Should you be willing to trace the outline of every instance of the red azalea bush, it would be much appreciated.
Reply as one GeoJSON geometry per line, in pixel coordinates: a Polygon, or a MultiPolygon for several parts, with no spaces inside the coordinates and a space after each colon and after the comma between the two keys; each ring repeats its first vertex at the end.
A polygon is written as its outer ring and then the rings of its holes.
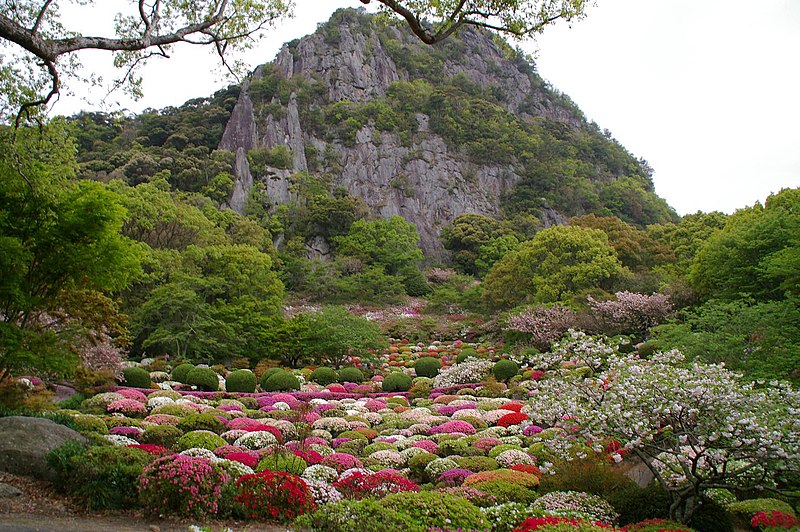
{"type": "Polygon", "coordinates": [[[206,514],[216,514],[222,486],[230,480],[229,475],[207,459],[182,455],[161,457],[145,468],[139,480],[139,490],[140,500],[147,510],[155,514],[172,511],[184,516],[201,517],[206,514]]]}
{"type": "Polygon", "coordinates": [[[298,476],[288,473],[266,470],[262,472],[243,476],[236,480],[237,493],[234,500],[243,506],[246,516],[253,519],[276,520],[284,522],[290,522],[300,515],[314,511],[314,502],[313,497],[305,481],[298,476]]]}
{"type": "Polygon", "coordinates": [[[651,519],[628,525],[620,529],[620,532],[691,532],[691,529],[683,525],[664,519],[656,518],[658,519],[651,519]]]}
{"type": "Polygon", "coordinates": [[[519,413],[523,405],[519,403],[508,403],[499,407],[499,409],[506,410],[519,413]]]}
{"type": "Polygon", "coordinates": [[[516,412],[511,413],[507,414],[498,419],[497,425],[503,427],[508,427],[512,425],[518,425],[523,422],[528,420],[528,416],[524,414],[516,412]]]}
{"type": "Polygon", "coordinates": [[[795,517],[787,513],[775,510],[755,513],[751,521],[751,526],[758,529],[779,528],[792,528],[798,526],[798,519],[795,517]]]}
{"type": "Polygon", "coordinates": [[[345,498],[360,499],[369,497],[374,498],[379,498],[389,494],[410,491],[419,492],[419,486],[403,477],[400,473],[390,470],[383,470],[369,475],[356,471],[333,483],[333,487],[340,491],[345,498]]]}
{"type": "Polygon", "coordinates": [[[511,467],[510,469],[514,471],[519,471],[525,473],[531,474],[535,476],[541,480],[542,474],[541,470],[535,465],[522,464],[518,464],[511,467]]]}
{"type": "Polygon", "coordinates": [[[550,531],[554,532],[569,531],[592,532],[606,530],[614,530],[611,525],[599,522],[590,522],[573,518],[559,517],[531,517],[522,522],[518,527],[514,529],[514,532],[550,531]]]}
{"type": "Polygon", "coordinates": [[[175,454],[172,451],[162,446],[154,444],[138,444],[136,445],[129,445],[126,447],[132,448],[139,449],[156,456],[163,456],[175,454]]]}

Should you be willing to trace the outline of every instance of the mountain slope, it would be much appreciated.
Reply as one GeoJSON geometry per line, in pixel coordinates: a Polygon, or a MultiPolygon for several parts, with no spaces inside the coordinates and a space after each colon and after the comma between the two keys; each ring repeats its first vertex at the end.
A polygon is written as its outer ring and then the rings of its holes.
{"type": "Polygon", "coordinates": [[[565,216],[588,213],[613,214],[639,226],[675,218],[674,212],[654,194],[648,168],[587,120],[568,98],[549,88],[521,56],[487,32],[468,30],[433,48],[420,43],[402,27],[384,23],[357,10],[340,10],[315,33],[284,46],[273,62],[259,67],[244,85],[218,147],[236,153],[235,184],[228,204],[241,212],[255,183],[262,183],[268,203],[281,204],[295,199],[292,176],[301,171],[324,177],[330,188],[343,187],[349,194],[364,198],[374,213],[382,217],[398,214],[417,225],[423,250],[430,256],[441,256],[440,228],[465,211],[500,217],[529,212],[549,224],[563,222],[565,216]]]}

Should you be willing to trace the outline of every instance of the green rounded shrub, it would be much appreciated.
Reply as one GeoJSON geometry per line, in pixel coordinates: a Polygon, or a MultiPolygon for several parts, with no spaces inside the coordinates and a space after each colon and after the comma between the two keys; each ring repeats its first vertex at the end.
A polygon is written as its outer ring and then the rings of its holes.
{"type": "Polygon", "coordinates": [[[433,378],[437,376],[442,365],[439,359],[432,357],[424,357],[417,360],[414,366],[415,371],[417,376],[433,378]]]}
{"type": "Polygon", "coordinates": [[[482,456],[465,456],[457,460],[457,462],[459,467],[475,472],[479,472],[495,470],[499,468],[497,461],[493,458],[482,456]]]}
{"type": "Polygon", "coordinates": [[[408,464],[412,476],[418,479],[426,479],[425,469],[430,462],[439,458],[438,455],[427,452],[423,452],[418,454],[417,454],[410,458],[408,464]]]}
{"type": "Polygon", "coordinates": [[[362,383],[365,378],[363,372],[359,368],[351,367],[347,367],[340,369],[337,373],[338,377],[338,381],[341,383],[347,382],[358,383],[362,383]]]}
{"type": "Polygon", "coordinates": [[[534,490],[508,482],[501,480],[482,482],[477,489],[494,497],[499,503],[512,502],[517,502],[529,504],[536,500],[539,495],[534,490]]]}
{"type": "Polygon", "coordinates": [[[374,499],[364,499],[362,500],[347,500],[325,505],[314,513],[302,515],[294,521],[293,526],[297,530],[309,529],[313,531],[342,532],[351,532],[355,530],[362,532],[384,532],[394,530],[409,532],[427,532],[429,527],[417,523],[410,517],[404,513],[385,507],[382,502],[374,499]]]}
{"type": "Polygon", "coordinates": [[[262,377],[261,386],[264,391],[269,392],[281,391],[298,390],[300,389],[300,382],[294,374],[284,370],[279,371],[274,373],[266,379],[262,377]]]}
{"type": "Polygon", "coordinates": [[[178,364],[172,371],[171,376],[171,380],[185,384],[187,383],[187,379],[188,373],[196,367],[189,363],[178,364]]]}
{"type": "Polygon", "coordinates": [[[225,386],[228,392],[250,393],[254,393],[257,385],[257,379],[254,373],[248,369],[240,369],[232,372],[227,376],[225,386]]]}
{"type": "Polygon", "coordinates": [[[518,374],[519,370],[519,366],[513,361],[505,359],[501,359],[493,366],[492,372],[495,378],[499,381],[506,381],[518,374]]]}
{"type": "Polygon", "coordinates": [[[195,413],[182,418],[177,425],[178,429],[185,433],[201,430],[207,431],[219,434],[226,430],[226,424],[211,413],[195,413]]]}
{"type": "Polygon", "coordinates": [[[466,359],[471,358],[479,358],[479,355],[475,349],[467,348],[462,350],[456,358],[456,363],[463,363],[466,359]]]}
{"type": "Polygon", "coordinates": [[[170,425],[155,425],[146,428],[144,432],[141,436],[142,443],[153,444],[162,446],[166,448],[172,448],[180,437],[183,436],[181,430],[174,426],[170,425]]]}
{"type": "Polygon", "coordinates": [[[87,433],[91,432],[103,435],[108,434],[109,432],[108,426],[102,418],[92,415],[78,415],[72,417],[72,423],[74,424],[77,431],[83,433],[87,433]]]}
{"type": "Polygon", "coordinates": [[[796,517],[795,512],[791,505],[778,499],[770,498],[759,498],[755,499],[750,499],[731,503],[728,509],[733,515],[740,515],[751,519],[756,513],[762,512],[779,511],[796,517]]]}
{"type": "Polygon", "coordinates": [[[260,378],[260,382],[263,382],[270,377],[275,374],[283,371],[287,371],[283,368],[279,367],[271,367],[262,373],[260,378]]]}
{"type": "Polygon", "coordinates": [[[217,448],[227,444],[227,442],[220,436],[210,431],[203,430],[199,430],[186,433],[178,439],[174,448],[180,452],[192,448],[201,448],[213,451],[217,448]]]}
{"type": "Polygon", "coordinates": [[[334,383],[338,382],[339,377],[337,373],[334,369],[327,367],[318,367],[312,372],[310,376],[310,380],[319,384],[323,386],[334,383]]]}
{"type": "Polygon", "coordinates": [[[219,387],[219,380],[217,374],[213,369],[209,368],[195,367],[188,372],[186,379],[186,384],[194,386],[203,391],[217,391],[219,387]]]}
{"type": "Polygon", "coordinates": [[[123,369],[123,381],[125,386],[137,388],[150,388],[152,384],[148,371],[143,368],[135,366],[123,369]]]}
{"type": "Polygon", "coordinates": [[[440,492],[407,492],[391,494],[383,498],[382,502],[385,507],[406,515],[416,523],[428,528],[462,529],[467,530],[482,530],[489,529],[490,525],[479,508],[462,497],[440,492]]]}
{"type": "Polygon", "coordinates": [[[258,472],[266,470],[277,472],[285,472],[300,476],[308,466],[305,460],[291,453],[278,452],[270,455],[264,456],[258,463],[256,470],[258,472]]]}
{"type": "Polygon", "coordinates": [[[411,377],[401,372],[393,372],[385,377],[382,383],[382,388],[384,392],[403,392],[408,390],[411,386],[412,381],[411,377]]]}

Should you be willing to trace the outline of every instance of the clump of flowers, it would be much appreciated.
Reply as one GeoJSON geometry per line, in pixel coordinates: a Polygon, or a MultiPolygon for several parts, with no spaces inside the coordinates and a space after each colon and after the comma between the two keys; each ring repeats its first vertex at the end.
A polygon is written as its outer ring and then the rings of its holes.
{"type": "Polygon", "coordinates": [[[555,513],[562,512],[576,513],[589,519],[606,522],[613,522],[618,518],[618,514],[610,504],[599,496],[582,492],[568,491],[551,492],[539,498],[533,503],[533,507],[555,513]]]}
{"type": "Polygon", "coordinates": [[[543,350],[548,348],[552,342],[558,339],[570,328],[575,326],[576,316],[572,310],[562,305],[527,307],[515,314],[510,315],[506,321],[504,329],[523,333],[529,335],[531,343],[536,347],[543,350]]]}
{"type": "Polygon", "coordinates": [[[159,513],[165,510],[173,511],[183,516],[201,517],[208,513],[213,514],[217,512],[222,487],[231,477],[208,459],[181,455],[159,458],[144,469],[139,482],[140,499],[147,510],[153,513],[159,513]]]}
{"type": "Polygon", "coordinates": [[[253,432],[249,432],[235,440],[234,445],[256,450],[257,449],[262,449],[279,444],[278,440],[272,432],[268,431],[255,431],[253,432]]]}
{"type": "Polygon", "coordinates": [[[522,522],[518,527],[514,529],[514,532],[532,532],[538,530],[572,530],[580,532],[588,532],[601,531],[614,528],[612,526],[601,522],[590,522],[574,518],[562,517],[531,517],[522,522]]]}
{"type": "Polygon", "coordinates": [[[499,426],[504,427],[508,427],[514,425],[518,425],[528,420],[529,419],[527,415],[522,413],[514,412],[506,414],[499,418],[496,423],[499,426]]]}
{"type": "Polygon", "coordinates": [[[523,451],[515,449],[509,449],[498,454],[495,459],[500,467],[510,469],[515,466],[520,465],[531,465],[535,462],[532,457],[523,451]]]}
{"type": "Polygon", "coordinates": [[[121,413],[127,416],[136,417],[147,415],[147,409],[143,403],[133,399],[120,399],[115,401],[114,401],[107,405],[106,410],[110,413],[121,413]]]}
{"type": "Polygon", "coordinates": [[[453,468],[445,471],[439,475],[437,482],[449,487],[453,487],[460,486],[466,478],[475,472],[462,468],[453,468]]]}
{"type": "Polygon", "coordinates": [[[419,487],[414,483],[408,480],[398,472],[390,469],[385,469],[375,473],[368,473],[357,471],[350,474],[336,482],[332,484],[345,498],[360,499],[368,497],[375,498],[380,498],[389,494],[410,491],[419,491],[419,487]]]}
{"type": "Polygon", "coordinates": [[[240,477],[236,482],[238,492],[234,499],[238,503],[242,505],[248,517],[254,519],[268,519],[288,522],[303,514],[313,511],[314,507],[314,498],[305,481],[298,476],[288,473],[266,470],[262,472],[240,477]]]}
{"type": "Polygon", "coordinates": [[[320,506],[324,504],[334,503],[343,500],[342,494],[335,488],[326,482],[317,480],[309,480],[304,478],[314,500],[315,505],[320,506]]]}
{"type": "Polygon", "coordinates": [[[463,362],[450,367],[441,371],[434,380],[434,386],[437,388],[455,386],[463,384],[476,383],[481,381],[488,376],[494,366],[494,362],[483,359],[468,359],[463,362]]]}
{"type": "Polygon", "coordinates": [[[363,463],[353,455],[342,453],[332,453],[324,458],[321,464],[332,468],[341,473],[348,469],[357,468],[363,468],[363,463]]]}
{"type": "Polygon", "coordinates": [[[751,527],[764,530],[769,530],[779,528],[793,528],[798,526],[798,519],[790,514],[776,510],[769,511],[764,511],[756,513],[751,520],[751,527]]]}
{"type": "Polygon", "coordinates": [[[472,487],[463,486],[443,488],[437,490],[440,492],[458,496],[463,498],[475,505],[482,508],[490,507],[496,505],[498,501],[493,495],[484,492],[472,487]]]}

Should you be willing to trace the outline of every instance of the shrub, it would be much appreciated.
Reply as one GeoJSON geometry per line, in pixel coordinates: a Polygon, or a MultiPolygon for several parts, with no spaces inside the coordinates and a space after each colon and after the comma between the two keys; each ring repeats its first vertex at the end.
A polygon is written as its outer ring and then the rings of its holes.
{"type": "MultiPolygon", "coordinates": [[[[583,459],[576,459],[569,461],[557,462],[554,466],[555,474],[545,476],[541,479],[540,492],[545,493],[556,491],[577,491],[595,494],[605,498],[613,493],[624,490],[628,490],[636,484],[619,469],[606,462],[594,457],[583,459]]],[[[652,515],[659,518],[661,513],[652,515]]]]}
{"type": "Polygon", "coordinates": [[[144,432],[141,436],[141,441],[142,443],[159,445],[170,449],[182,435],[181,431],[176,427],[169,425],[154,425],[146,428],[144,432]]]}
{"type": "Polygon", "coordinates": [[[519,371],[519,366],[513,361],[505,359],[502,359],[496,362],[492,370],[493,375],[498,381],[502,381],[504,382],[517,375],[519,371]]]}
{"type": "Polygon", "coordinates": [[[407,514],[385,506],[382,502],[372,499],[348,500],[326,505],[312,514],[307,514],[300,517],[294,522],[295,529],[309,528],[313,531],[338,532],[383,532],[390,531],[419,532],[428,532],[429,528],[416,522],[407,514]]]}
{"type": "Polygon", "coordinates": [[[644,520],[621,528],[621,532],[693,532],[689,528],[682,524],[658,518],[644,520]]]}
{"type": "Polygon", "coordinates": [[[108,433],[109,431],[107,426],[103,419],[93,415],[77,415],[72,418],[72,421],[78,431],[82,433],[86,433],[91,432],[103,435],[108,433]]]}
{"type": "Polygon", "coordinates": [[[785,513],[790,515],[795,516],[794,509],[787,502],[772,498],[759,498],[757,499],[752,499],[736,502],[730,505],[728,509],[732,514],[742,516],[749,520],[757,513],[762,512],[777,511],[785,513]]]}
{"type": "Polygon", "coordinates": [[[410,388],[412,381],[411,377],[401,372],[393,372],[385,377],[382,383],[382,388],[384,392],[401,392],[406,391],[410,388]]]}
{"type": "Polygon", "coordinates": [[[225,385],[228,392],[251,393],[255,392],[257,384],[257,379],[254,373],[248,369],[239,369],[232,372],[227,376],[225,385]]]}
{"type": "Polygon", "coordinates": [[[143,368],[135,366],[123,369],[123,381],[126,386],[137,388],[151,388],[152,382],[148,371],[143,368]]]}
{"type": "Polygon", "coordinates": [[[180,383],[187,384],[187,379],[188,373],[196,367],[192,364],[186,363],[177,365],[172,371],[171,376],[172,380],[180,383]]]}
{"type": "Polygon", "coordinates": [[[63,446],[54,451],[52,460],[59,463],[58,472],[61,483],[67,491],[84,500],[88,508],[93,510],[104,509],[120,509],[135,505],[137,501],[137,489],[138,479],[144,468],[152,461],[152,456],[141,450],[115,446],[99,446],[80,451],[76,448],[63,446]]]}
{"type": "Polygon", "coordinates": [[[185,433],[202,430],[212,432],[219,434],[225,431],[226,427],[225,423],[212,414],[208,413],[197,413],[188,415],[180,420],[177,425],[178,429],[185,433]]]}
{"type": "Polygon", "coordinates": [[[291,521],[300,515],[313,511],[314,507],[313,497],[304,480],[293,474],[266,470],[259,473],[243,476],[236,480],[237,492],[234,500],[243,506],[247,517],[254,519],[266,519],[287,522],[291,521]]]}
{"type": "Polygon", "coordinates": [[[207,449],[212,451],[221,446],[226,445],[227,442],[220,436],[212,432],[204,430],[199,430],[186,433],[180,437],[175,444],[175,448],[180,451],[192,448],[200,448],[207,449]]]}
{"type": "Polygon", "coordinates": [[[391,493],[412,492],[418,492],[420,487],[405,478],[399,473],[389,470],[383,470],[375,473],[364,473],[356,471],[333,483],[333,487],[340,491],[344,497],[353,499],[374,498],[381,498],[391,493]]]}
{"type": "Polygon", "coordinates": [[[514,532],[530,532],[534,531],[545,532],[607,532],[611,527],[602,523],[597,522],[593,523],[587,521],[574,518],[562,517],[533,517],[525,520],[518,527],[514,529],[514,532]]]}
{"type": "Polygon", "coordinates": [[[383,503],[386,507],[405,514],[415,522],[422,525],[426,528],[437,527],[451,529],[475,529],[482,530],[488,528],[489,524],[478,507],[460,497],[440,492],[404,492],[389,495],[382,499],[383,503]]]}
{"type": "MultiPolygon", "coordinates": [[[[622,525],[639,522],[651,518],[668,518],[671,498],[668,492],[657,482],[653,482],[644,488],[640,488],[636,483],[632,482],[628,486],[623,488],[603,495],[612,505],[620,515],[618,522],[622,525]]],[[[546,485],[548,489],[554,486],[548,482],[553,478],[546,479],[542,477],[542,492],[546,485]]]]}
{"type": "Polygon", "coordinates": [[[140,500],[147,510],[155,514],[171,511],[180,515],[200,518],[207,514],[216,514],[221,496],[222,486],[230,480],[229,476],[217,466],[207,459],[180,455],[162,457],[144,469],[139,482],[139,492],[140,500]]]}
{"type": "Polygon", "coordinates": [[[327,367],[319,367],[312,372],[310,376],[310,380],[319,384],[323,386],[327,386],[329,384],[335,383],[339,381],[339,377],[337,373],[334,369],[327,367]]]}
{"type": "Polygon", "coordinates": [[[698,532],[733,532],[735,528],[731,515],[725,508],[711,500],[703,497],[688,523],[690,527],[698,532]]]}
{"type": "Polygon", "coordinates": [[[507,482],[500,480],[494,481],[488,481],[480,483],[474,486],[481,491],[494,496],[498,502],[516,502],[529,504],[534,502],[539,495],[534,490],[507,482]]]}
{"type": "Polygon", "coordinates": [[[797,530],[798,520],[795,516],[785,512],[774,510],[764,512],[759,512],[755,514],[751,520],[751,527],[761,530],[790,529],[797,530]]]}
{"type": "Polygon", "coordinates": [[[364,380],[364,375],[362,371],[358,368],[352,367],[346,367],[341,369],[337,373],[338,377],[338,381],[342,383],[347,382],[358,383],[362,383],[364,380]]]}
{"type": "Polygon", "coordinates": [[[431,357],[424,357],[417,360],[414,366],[415,371],[417,376],[432,378],[438,375],[439,370],[442,366],[442,365],[439,359],[431,357]]]}
{"type": "Polygon", "coordinates": [[[280,370],[267,376],[269,372],[262,377],[261,386],[264,391],[271,392],[279,391],[300,390],[300,382],[294,374],[284,370],[280,370]]]}
{"type": "Polygon", "coordinates": [[[564,511],[577,512],[583,514],[592,519],[609,523],[615,521],[618,515],[610,503],[598,496],[581,492],[567,491],[560,492],[552,492],[542,496],[533,503],[533,507],[550,512],[564,511]]]}
{"type": "Polygon", "coordinates": [[[458,466],[475,472],[479,472],[495,470],[499,467],[496,460],[494,458],[482,456],[466,456],[457,460],[458,466]]]}
{"type": "Polygon", "coordinates": [[[275,472],[283,472],[295,475],[301,475],[307,467],[306,461],[302,458],[291,453],[277,452],[263,457],[259,462],[255,470],[259,472],[267,470],[275,472]]]}
{"type": "Polygon", "coordinates": [[[531,517],[541,517],[546,514],[540,510],[534,510],[527,504],[513,502],[509,502],[486,507],[483,511],[485,516],[490,522],[492,526],[492,532],[512,532],[523,521],[531,517]]]}
{"type": "Polygon", "coordinates": [[[206,391],[217,391],[219,387],[219,383],[218,374],[213,369],[209,368],[195,367],[188,372],[186,379],[186,384],[197,387],[199,390],[206,391]]]}
{"type": "Polygon", "coordinates": [[[426,452],[418,454],[409,459],[408,465],[414,478],[419,479],[426,479],[425,469],[430,462],[439,458],[437,455],[426,452]]]}
{"type": "Polygon", "coordinates": [[[469,348],[462,350],[456,358],[456,363],[460,364],[469,358],[480,358],[476,350],[469,348]]]}

